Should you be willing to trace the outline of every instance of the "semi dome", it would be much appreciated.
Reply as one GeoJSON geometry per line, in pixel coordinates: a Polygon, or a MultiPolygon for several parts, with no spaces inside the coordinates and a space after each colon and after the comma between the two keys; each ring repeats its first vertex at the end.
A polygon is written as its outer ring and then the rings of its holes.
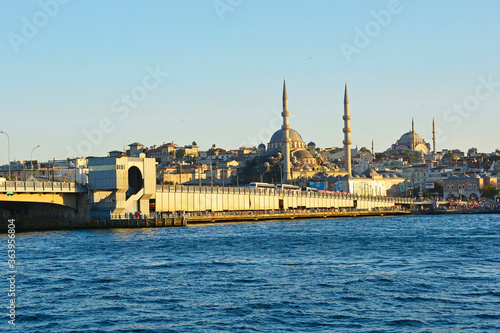
{"type": "Polygon", "coordinates": [[[293,156],[297,157],[297,159],[313,158],[313,157],[309,151],[305,150],[298,150],[294,152],[293,151],[293,156]]]}

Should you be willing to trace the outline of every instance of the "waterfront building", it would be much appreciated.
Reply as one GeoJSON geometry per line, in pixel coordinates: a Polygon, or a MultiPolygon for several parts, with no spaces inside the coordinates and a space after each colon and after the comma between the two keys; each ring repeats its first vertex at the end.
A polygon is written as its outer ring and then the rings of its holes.
{"type": "Polygon", "coordinates": [[[370,168],[359,174],[338,176],[332,179],[332,185],[328,189],[339,192],[346,192],[359,195],[399,196],[404,195],[405,188],[400,185],[405,183],[405,178],[398,173],[390,171],[386,171],[382,173],[377,172],[374,168],[370,168]]]}
{"type": "Polygon", "coordinates": [[[482,189],[486,186],[491,184],[498,187],[498,181],[497,177],[490,177],[484,174],[482,175],[476,174],[468,175],[464,174],[460,176],[452,175],[443,180],[443,197],[446,199],[451,199],[478,200],[481,196],[480,194],[482,189]]]}
{"type": "Polygon", "coordinates": [[[415,165],[405,166],[404,165],[402,173],[403,177],[407,180],[409,184],[416,188],[418,187],[422,188],[426,188],[426,183],[430,181],[429,174],[429,166],[424,164],[419,165],[415,165]]]}
{"type": "Polygon", "coordinates": [[[132,214],[138,211],[146,212],[150,212],[150,199],[154,199],[156,191],[156,180],[155,159],[151,158],[129,157],[92,157],[88,159],[89,173],[89,196],[92,213],[92,217],[109,217],[109,214],[132,214]]]}

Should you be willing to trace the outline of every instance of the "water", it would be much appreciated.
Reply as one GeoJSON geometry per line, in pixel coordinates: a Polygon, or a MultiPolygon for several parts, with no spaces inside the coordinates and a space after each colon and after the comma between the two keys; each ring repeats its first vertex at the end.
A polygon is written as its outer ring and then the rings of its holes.
{"type": "MultiPolygon", "coordinates": [[[[21,332],[372,332],[483,332],[500,331],[500,217],[496,215],[387,217],[288,221],[193,226],[185,228],[131,229],[41,232],[17,234],[17,290],[16,329],[21,332]]],[[[9,327],[4,315],[0,327],[4,332],[9,327]]],[[[0,299],[7,302],[5,292],[0,299]]],[[[0,241],[7,243],[3,234],[0,241]]]]}

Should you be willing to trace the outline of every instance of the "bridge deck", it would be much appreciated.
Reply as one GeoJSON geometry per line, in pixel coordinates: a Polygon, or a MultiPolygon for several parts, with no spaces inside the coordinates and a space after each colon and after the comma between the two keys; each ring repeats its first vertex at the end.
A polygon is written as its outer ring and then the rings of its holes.
{"type": "Polygon", "coordinates": [[[87,192],[86,187],[80,184],[72,182],[41,182],[19,181],[6,181],[0,183],[0,192],[25,193],[82,193],[87,192]]]}

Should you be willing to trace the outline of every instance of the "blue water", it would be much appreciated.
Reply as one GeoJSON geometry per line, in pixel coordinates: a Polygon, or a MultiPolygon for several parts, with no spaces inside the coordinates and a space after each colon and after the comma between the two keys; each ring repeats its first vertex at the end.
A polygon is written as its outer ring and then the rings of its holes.
{"type": "MultiPolygon", "coordinates": [[[[450,215],[307,220],[189,226],[185,228],[129,229],[38,232],[17,234],[17,290],[16,329],[21,332],[347,332],[485,332],[500,331],[500,215],[450,215]]],[[[4,315],[0,330],[8,330],[7,319],[4,315]]],[[[1,241],[7,243],[3,234],[1,241]]]]}

